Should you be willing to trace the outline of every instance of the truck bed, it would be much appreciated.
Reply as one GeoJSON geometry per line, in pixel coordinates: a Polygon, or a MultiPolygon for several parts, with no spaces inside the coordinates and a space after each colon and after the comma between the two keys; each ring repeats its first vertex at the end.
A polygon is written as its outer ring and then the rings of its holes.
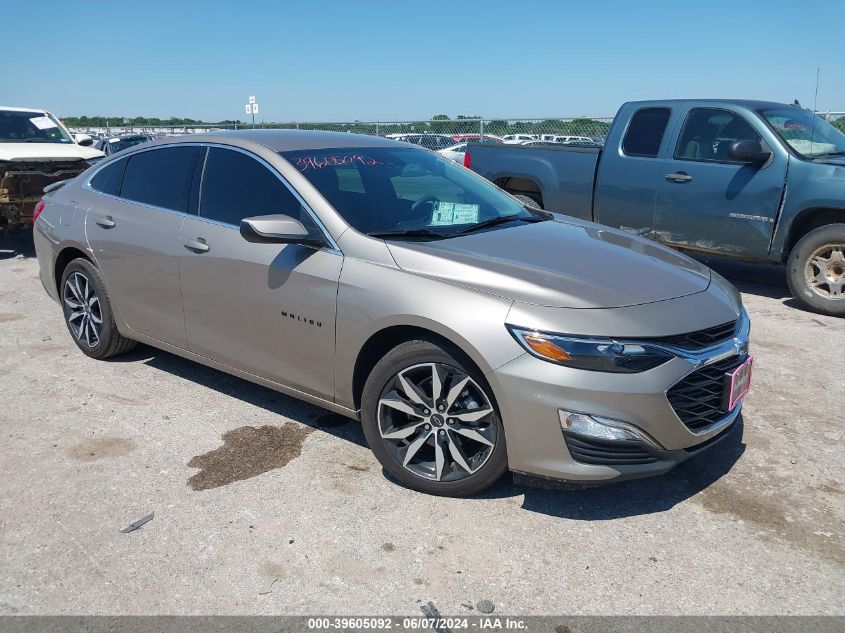
{"type": "Polygon", "coordinates": [[[600,148],[570,146],[533,146],[490,144],[469,144],[468,149],[472,169],[509,193],[528,196],[540,204],[544,209],[588,220],[592,220],[593,186],[596,170],[601,152],[600,148]]]}

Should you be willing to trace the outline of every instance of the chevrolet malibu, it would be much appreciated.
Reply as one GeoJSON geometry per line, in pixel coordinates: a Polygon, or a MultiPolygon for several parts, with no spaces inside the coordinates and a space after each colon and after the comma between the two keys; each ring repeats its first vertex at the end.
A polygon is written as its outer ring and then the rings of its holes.
{"type": "Polygon", "coordinates": [[[406,486],[427,493],[452,496],[472,494],[492,484],[509,469],[521,479],[583,485],[661,474],[734,432],[750,382],[752,359],[748,354],[749,319],[733,286],[704,266],[659,244],[596,224],[547,213],[525,205],[468,170],[423,148],[377,137],[310,131],[242,131],[159,140],[110,156],[63,186],[53,185],[38,206],[34,232],[42,284],[62,308],[69,333],[82,352],[98,360],[128,351],[140,341],[360,420],[367,442],[387,472],[406,486]]]}

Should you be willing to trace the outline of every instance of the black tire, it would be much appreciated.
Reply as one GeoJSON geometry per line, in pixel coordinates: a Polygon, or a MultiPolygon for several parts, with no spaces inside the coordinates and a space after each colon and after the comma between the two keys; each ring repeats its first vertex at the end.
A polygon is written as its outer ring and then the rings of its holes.
{"type": "MultiPolygon", "coordinates": [[[[494,484],[507,470],[505,434],[499,413],[489,385],[481,373],[468,358],[457,349],[423,340],[412,340],[398,345],[378,362],[367,379],[362,396],[362,423],[365,436],[370,448],[388,473],[409,488],[433,495],[456,497],[474,494],[494,484]],[[460,479],[437,481],[415,473],[403,466],[395,452],[395,444],[383,438],[379,426],[379,403],[399,373],[430,363],[454,369],[456,374],[469,377],[474,383],[471,387],[481,389],[493,411],[483,420],[484,432],[495,440],[491,451],[471,441],[466,444],[479,449],[477,470],[470,474],[460,467],[448,450],[455,437],[462,446],[466,441],[445,423],[448,412],[440,416],[440,430],[434,429],[437,424],[430,425],[432,437],[420,446],[419,452],[436,450],[435,443],[439,443],[449,465],[442,467],[460,479]]],[[[423,394],[430,403],[430,395],[423,394]]],[[[458,407],[452,407],[451,411],[458,411],[458,407]]],[[[438,416],[432,414],[431,421],[438,416]]],[[[432,406],[431,413],[436,414],[432,406]]],[[[469,459],[465,463],[473,464],[469,459]]]]}
{"type": "MultiPolygon", "coordinates": [[[[845,224],[839,223],[822,226],[811,231],[801,238],[791,251],[787,260],[787,280],[792,295],[804,306],[812,311],[831,316],[845,316],[845,293],[836,298],[830,295],[830,286],[822,286],[815,290],[806,277],[809,262],[825,248],[838,249],[839,253],[845,253],[845,224]]],[[[841,280],[845,274],[842,266],[834,263],[828,269],[832,279],[841,280]]],[[[820,268],[816,267],[812,271],[819,272],[820,268]]]]}
{"type": "Polygon", "coordinates": [[[535,208],[542,210],[543,208],[542,204],[537,200],[527,195],[520,194],[518,195],[514,195],[514,199],[515,198],[524,204],[529,206],[535,208]]]}
{"type": "MultiPolygon", "coordinates": [[[[103,359],[130,351],[136,346],[137,342],[121,335],[117,328],[105,283],[97,268],[89,260],[78,258],[71,261],[63,272],[59,289],[59,294],[66,325],[72,338],[82,352],[95,359],[103,359]],[[76,294],[68,284],[70,279],[77,282],[81,281],[79,274],[90,284],[90,295],[88,290],[82,290],[83,294],[89,294],[89,307],[87,311],[92,325],[94,318],[100,318],[99,333],[96,337],[90,333],[94,330],[85,329],[84,334],[80,329],[80,317],[76,316],[72,323],[71,316],[80,313],[72,308],[69,302],[77,304],[76,294]]],[[[75,289],[81,289],[78,284],[75,289]]]]}

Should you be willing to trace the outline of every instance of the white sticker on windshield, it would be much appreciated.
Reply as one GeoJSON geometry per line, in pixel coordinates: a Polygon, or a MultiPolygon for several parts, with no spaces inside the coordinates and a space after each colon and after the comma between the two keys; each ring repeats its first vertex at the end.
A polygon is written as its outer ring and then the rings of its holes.
{"type": "Polygon", "coordinates": [[[115,143],[120,142],[120,139],[118,138],[112,138],[107,141],[110,143],[115,143]]]}
{"type": "Polygon", "coordinates": [[[437,202],[434,206],[430,226],[445,226],[478,223],[479,205],[444,202],[437,202]]]}
{"type": "Polygon", "coordinates": [[[42,116],[30,118],[30,122],[34,125],[41,130],[55,128],[59,126],[51,119],[47,115],[42,116]]]}

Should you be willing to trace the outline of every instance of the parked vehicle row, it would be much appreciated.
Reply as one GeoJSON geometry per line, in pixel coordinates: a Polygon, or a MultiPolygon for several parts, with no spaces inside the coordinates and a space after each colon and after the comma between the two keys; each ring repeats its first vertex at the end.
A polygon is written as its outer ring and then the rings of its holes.
{"type": "Polygon", "coordinates": [[[480,177],[431,151],[382,138],[339,133],[283,131],[243,131],[156,140],[109,156],[77,178],[51,187],[36,210],[34,237],[42,284],[62,308],[70,335],[85,354],[100,359],[130,350],[138,340],[361,420],[368,444],[389,474],[413,489],[440,495],[469,495],[491,485],[507,470],[532,480],[596,483],[660,474],[703,450],[710,450],[735,429],[750,379],[749,322],[736,289],[705,266],[666,247],[622,231],[528,207],[480,177]]]}
{"type": "Polygon", "coordinates": [[[589,137],[583,136],[544,134],[512,134],[502,137],[502,143],[510,145],[517,144],[524,144],[541,142],[567,144],[577,143],[600,144],[599,142],[589,137]]]}
{"type": "Polygon", "coordinates": [[[130,135],[123,135],[111,137],[105,137],[98,140],[95,144],[95,148],[101,151],[107,156],[130,147],[153,140],[152,136],[136,134],[130,135]]]}
{"type": "Polygon", "coordinates": [[[680,249],[786,265],[788,282],[794,297],[808,308],[830,315],[845,315],[845,135],[812,112],[795,106],[763,101],[671,100],[627,103],[621,107],[610,128],[604,149],[590,147],[494,145],[470,144],[469,161],[471,168],[512,194],[530,197],[537,207],[612,226],[680,249]]]}
{"type": "Polygon", "coordinates": [[[515,144],[530,144],[543,143],[594,146],[601,146],[600,142],[585,136],[565,136],[549,134],[514,134],[501,137],[489,134],[466,134],[400,133],[385,135],[390,139],[419,145],[437,151],[454,151],[455,146],[470,143],[515,144]]]}

